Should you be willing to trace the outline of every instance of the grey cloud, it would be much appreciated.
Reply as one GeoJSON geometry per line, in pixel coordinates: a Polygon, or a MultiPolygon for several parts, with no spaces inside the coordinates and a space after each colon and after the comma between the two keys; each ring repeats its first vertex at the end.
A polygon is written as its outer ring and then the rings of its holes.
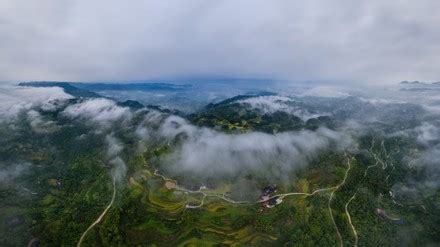
{"type": "Polygon", "coordinates": [[[0,5],[0,34],[2,38],[0,69],[3,73],[0,80],[56,79],[61,80],[131,80],[155,78],[223,77],[279,78],[293,80],[318,80],[372,82],[379,83],[406,80],[439,80],[440,59],[437,55],[440,51],[440,18],[438,14],[440,3],[435,0],[423,0],[416,2],[408,0],[388,1],[373,0],[328,2],[315,0],[307,1],[270,1],[256,0],[207,2],[203,0],[175,1],[132,1],[128,3],[117,1],[65,1],[45,0],[34,2],[19,0],[5,0],[0,5]]]}
{"type": "Polygon", "coordinates": [[[402,163],[405,164],[410,168],[413,176],[408,177],[404,182],[394,185],[393,189],[397,195],[403,198],[408,198],[413,200],[428,196],[440,188],[440,129],[436,126],[435,122],[425,122],[411,130],[407,131],[407,134],[412,136],[417,143],[421,144],[421,148],[417,150],[417,152],[406,153],[402,163]],[[419,178],[423,175],[423,179],[419,178]]]}
{"type": "Polygon", "coordinates": [[[1,164],[0,175],[0,183],[8,182],[18,177],[24,173],[29,169],[30,165],[31,164],[25,163],[18,163],[16,164],[1,164]]]}
{"type": "Polygon", "coordinates": [[[405,182],[394,185],[393,189],[399,197],[406,198],[414,200],[420,199],[430,195],[440,188],[440,147],[438,145],[427,149],[419,153],[413,157],[406,157],[406,161],[411,169],[415,174],[415,178],[411,177],[406,180],[405,182]],[[419,178],[420,174],[424,174],[424,177],[421,181],[419,178]]]}
{"type": "Polygon", "coordinates": [[[34,110],[31,110],[27,112],[27,118],[33,131],[37,133],[51,133],[56,131],[60,129],[59,128],[54,121],[46,121],[40,113],[34,110]]]}
{"type": "Polygon", "coordinates": [[[107,135],[105,139],[108,146],[107,155],[107,156],[112,158],[118,155],[123,149],[123,144],[119,141],[112,135],[107,135]]]}

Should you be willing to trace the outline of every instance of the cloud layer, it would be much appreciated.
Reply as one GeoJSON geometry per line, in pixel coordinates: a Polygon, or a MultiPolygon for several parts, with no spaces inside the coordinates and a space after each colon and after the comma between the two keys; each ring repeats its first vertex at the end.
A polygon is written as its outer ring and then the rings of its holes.
{"type": "Polygon", "coordinates": [[[68,106],[63,112],[63,114],[71,118],[76,118],[84,120],[92,123],[97,124],[102,127],[110,127],[113,122],[120,120],[125,120],[131,118],[131,112],[129,108],[117,106],[116,102],[111,100],[102,98],[86,100],[82,102],[72,105],[68,106]]]}
{"type": "MultiPolygon", "coordinates": [[[[335,130],[320,127],[315,131],[305,130],[272,134],[257,132],[229,134],[212,129],[196,126],[181,117],[162,113],[145,109],[134,111],[127,107],[121,107],[115,101],[108,99],[78,99],[70,101],[69,105],[57,103],[72,98],[59,88],[0,87],[0,103],[1,124],[4,122],[29,124],[33,131],[39,134],[51,135],[54,131],[63,131],[77,124],[83,127],[79,140],[85,136],[104,141],[97,148],[104,148],[103,159],[110,165],[112,175],[121,182],[127,172],[126,155],[133,150],[156,154],[157,147],[172,146],[157,158],[148,161],[166,175],[193,182],[210,182],[235,177],[246,180],[247,175],[258,176],[274,182],[284,178],[291,178],[296,169],[304,167],[325,150],[341,151],[347,149],[354,151],[359,147],[358,143],[354,140],[370,131],[379,135],[402,136],[413,142],[414,146],[419,152],[408,154],[406,158],[421,169],[429,170],[429,177],[426,181],[431,188],[439,185],[436,181],[439,176],[438,161],[440,135],[438,117],[428,112],[422,112],[423,108],[389,99],[365,99],[357,100],[341,95],[340,99],[332,95],[328,98],[309,98],[317,104],[329,104],[327,108],[349,108],[346,118],[335,130]],[[407,126],[400,126],[400,122],[407,122],[414,118],[418,120],[407,126]],[[59,109],[61,114],[53,115],[44,112],[59,109]],[[386,124],[394,126],[385,133],[381,126],[386,129],[386,124]]],[[[244,100],[240,102],[254,108],[269,112],[280,110],[298,115],[297,109],[291,105],[298,98],[287,96],[263,96],[244,100]]],[[[7,131],[15,124],[0,125],[7,131]]],[[[12,127],[11,131],[20,131],[12,127]]]]}
{"type": "Polygon", "coordinates": [[[416,80],[434,81],[439,80],[440,52],[440,17],[438,13],[440,2],[435,0],[423,0],[416,2],[408,0],[387,1],[373,0],[328,2],[315,0],[307,1],[270,1],[256,0],[208,2],[201,0],[177,1],[133,1],[129,3],[117,1],[65,1],[45,0],[34,2],[19,0],[5,0],[0,3],[0,53],[3,57],[0,61],[1,81],[12,80],[130,80],[160,78],[240,77],[251,78],[278,78],[294,80],[319,80],[369,82],[379,83],[406,80],[416,80]]]}
{"type": "Polygon", "coordinates": [[[274,113],[278,111],[285,112],[296,116],[300,118],[304,121],[306,121],[311,118],[315,118],[321,116],[326,115],[325,113],[311,112],[308,110],[295,105],[295,100],[292,98],[284,96],[261,96],[259,97],[254,97],[238,101],[240,103],[244,105],[261,111],[264,113],[274,113]]]}
{"type": "Polygon", "coordinates": [[[337,150],[341,151],[351,145],[351,140],[347,135],[324,128],[314,131],[285,132],[273,135],[257,132],[253,132],[242,134],[227,134],[210,129],[197,127],[189,124],[181,117],[169,116],[160,127],[160,135],[172,140],[179,136],[184,140],[169,154],[162,158],[163,167],[172,173],[180,175],[189,175],[200,178],[219,179],[226,177],[243,175],[240,172],[257,172],[263,169],[266,177],[287,178],[291,172],[307,164],[311,159],[331,145],[337,150]]]}
{"type": "MultiPolygon", "coordinates": [[[[57,87],[45,88],[23,87],[15,87],[7,86],[5,87],[0,87],[0,122],[5,121],[16,118],[19,113],[23,111],[27,111],[35,107],[40,107],[46,110],[54,109],[54,100],[65,100],[73,98],[71,95],[65,93],[62,89],[57,87]]],[[[31,113],[33,120],[36,116],[35,113],[31,113]]]]}

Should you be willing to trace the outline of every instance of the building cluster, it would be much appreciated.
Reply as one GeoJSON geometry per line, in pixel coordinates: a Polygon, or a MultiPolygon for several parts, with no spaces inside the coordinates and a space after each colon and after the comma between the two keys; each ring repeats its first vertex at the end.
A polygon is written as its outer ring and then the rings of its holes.
{"type": "Polygon", "coordinates": [[[262,207],[265,208],[272,208],[282,202],[282,200],[279,196],[273,195],[273,194],[277,192],[277,189],[275,185],[270,185],[263,188],[261,197],[260,198],[260,202],[262,207]]]}

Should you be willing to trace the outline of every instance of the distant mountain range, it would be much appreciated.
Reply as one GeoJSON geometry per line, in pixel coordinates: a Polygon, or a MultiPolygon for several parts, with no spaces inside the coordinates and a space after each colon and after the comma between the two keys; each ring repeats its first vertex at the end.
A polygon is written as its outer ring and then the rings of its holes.
{"type": "MultiPolygon", "coordinates": [[[[58,87],[63,88],[66,93],[79,98],[108,98],[118,101],[112,98],[103,96],[92,91],[97,90],[95,91],[104,90],[141,90],[145,91],[164,90],[180,90],[184,87],[192,86],[190,85],[180,85],[161,83],[141,83],[139,86],[135,84],[107,84],[93,83],[89,84],[85,83],[57,82],[51,81],[37,81],[33,82],[23,82],[18,84],[18,86],[27,87],[58,87]]],[[[118,105],[136,110],[141,109],[145,107],[149,109],[153,109],[165,113],[171,113],[177,115],[183,115],[182,113],[176,110],[171,110],[158,105],[151,104],[145,105],[135,100],[126,100],[124,101],[119,101],[118,105]]]]}
{"type": "MultiPolygon", "coordinates": [[[[35,81],[31,82],[23,82],[18,85],[21,86],[47,87],[58,86],[63,88],[66,90],[74,90],[74,88],[77,90],[99,91],[114,90],[122,90],[126,91],[128,90],[151,91],[170,91],[183,90],[191,88],[193,86],[190,84],[183,84],[161,83],[95,83],[73,82],[44,81],[35,81]]],[[[84,97],[93,97],[92,95],[88,95],[84,97]]]]}
{"type": "Polygon", "coordinates": [[[431,83],[427,82],[413,81],[409,82],[411,81],[403,81],[399,84],[406,85],[440,85],[440,81],[435,82],[431,83]]]}
{"type": "Polygon", "coordinates": [[[433,83],[416,81],[403,81],[399,84],[401,85],[401,89],[399,90],[408,91],[423,91],[436,90],[440,90],[440,81],[434,82],[433,83]]]}
{"type": "Polygon", "coordinates": [[[73,96],[78,97],[91,98],[95,98],[102,97],[102,96],[94,92],[76,87],[67,82],[51,82],[40,81],[36,82],[23,82],[18,84],[19,86],[38,87],[59,87],[63,88],[65,92],[73,96]]]}
{"type": "Polygon", "coordinates": [[[128,90],[149,91],[172,91],[189,89],[193,86],[189,84],[182,84],[160,83],[69,83],[77,88],[94,91],[117,90],[122,90],[126,91],[128,90]]]}

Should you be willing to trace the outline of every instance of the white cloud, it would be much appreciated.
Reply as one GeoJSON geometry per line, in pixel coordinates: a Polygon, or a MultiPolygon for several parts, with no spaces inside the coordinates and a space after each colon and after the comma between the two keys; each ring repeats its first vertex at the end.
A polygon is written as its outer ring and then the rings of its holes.
{"type": "Polygon", "coordinates": [[[125,176],[126,172],[127,172],[127,168],[125,163],[120,156],[121,153],[124,148],[122,143],[112,134],[108,134],[105,139],[107,146],[107,156],[109,160],[109,163],[113,165],[112,174],[113,178],[118,182],[121,182],[125,176]]]}
{"type": "Polygon", "coordinates": [[[304,96],[324,97],[337,98],[341,98],[350,96],[349,92],[345,92],[340,88],[339,88],[328,86],[316,86],[302,92],[301,95],[304,96]]]}
{"type": "Polygon", "coordinates": [[[434,141],[440,141],[440,129],[437,127],[429,123],[424,123],[420,126],[416,127],[415,132],[416,130],[417,136],[417,141],[422,144],[427,145],[434,141]]]}
{"type": "Polygon", "coordinates": [[[18,114],[24,111],[27,111],[35,107],[40,107],[48,109],[53,105],[53,101],[58,100],[65,100],[73,98],[71,95],[65,93],[62,88],[54,87],[46,88],[24,87],[19,87],[9,86],[7,87],[0,87],[0,121],[12,120],[16,118],[18,114]]]}
{"type": "Polygon", "coordinates": [[[294,100],[288,97],[282,96],[260,96],[237,101],[237,102],[242,104],[247,105],[255,109],[261,110],[264,113],[273,113],[279,111],[285,112],[296,116],[300,118],[304,121],[306,121],[311,118],[314,118],[329,114],[319,113],[313,113],[305,109],[298,106],[292,105],[296,102],[294,100]]]}
{"type": "Polygon", "coordinates": [[[363,97],[359,98],[362,101],[371,104],[375,106],[378,106],[392,104],[403,104],[408,102],[406,102],[392,99],[374,98],[361,98],[363,97]]]}
{"type": "Polygon", "coordinates": [[[114,101],[107,99],[99,98],[97,99],[89,99],[79,103],[72,105],[68,106],[63,112],[63,114],[69,117],[73,118],[77,118],[85,120],[95,124],[98,124],[102,127],[108,127],[114,122],[120,120],[130,120],[132,114],[129,108],[125,107],[121,107],[117,105],[114,101]]]}
{"type": "Polygon", "coordinates": [[[201,177],[220,178],[224,176],[233,176],[242,171],[254,171],[264,169],[269,169],[267,174],[279,177],[286,177],[292,171],[304,165],[325,148],[329,148],[332,142],[336,151],[341,150],[351,144],[351,139],[346,135],[325,128],[321,128],[314,132],[310,131],[286,132],[273,135],[257,132],[241,134],[227,134],[204,128],[200,128],[189,124],[179,117],[171,116],[162,125],[159,133],[168,139],[173,139],[178,135],[186,136],[178,147],[170,154],[163,157],[164,168],[175,173],[186,173],[201,177]]]}
{"type": "Polygon", "coordinates": [[[236,102],[241,103],[243,103],[251,105],[251,106],[262,110],[265,112],[285,111],[289,108],[288,107],[287,103],[292,102],[294,101],[291,98],[283,96],[261,96],[257,97],[254,97],[238,101],[236,102]]]}

